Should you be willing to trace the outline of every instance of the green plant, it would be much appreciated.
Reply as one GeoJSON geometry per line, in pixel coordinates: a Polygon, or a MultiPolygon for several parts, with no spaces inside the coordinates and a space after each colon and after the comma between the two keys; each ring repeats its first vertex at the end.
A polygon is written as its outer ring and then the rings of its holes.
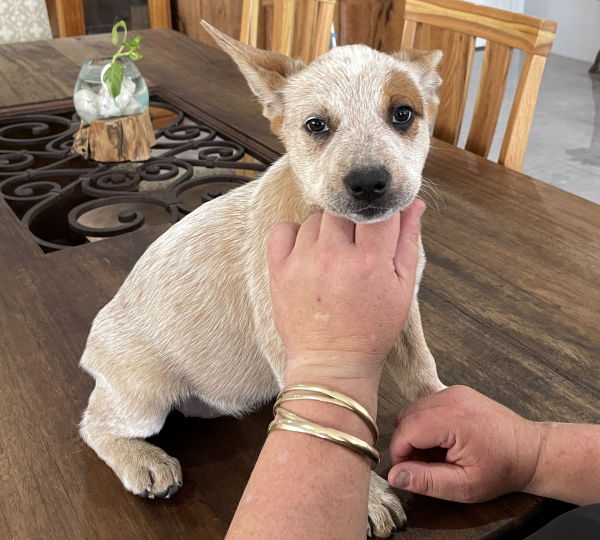
{"type": "Polygon", "coordinates": [[[119,46],[119,29],[122,28],[124,32],[123,39],[117,52],[113,57],[110,66],[104,73],[103,80],[106,84],[110,94],[114,99],[120,94],[123,77],[123,66],[117,62],[117,58],[128,56],[134,61],[141,59],[142,55],[139,50],[141,40],[143,36],[137,35],[132,41],[126,42],[127,34],[127,26],[124,21],[120,21],[114,25],[112,32],[112,42],[114,46],[119,46]],[[123,52],[126,47],[127,51],[123,52]]]}

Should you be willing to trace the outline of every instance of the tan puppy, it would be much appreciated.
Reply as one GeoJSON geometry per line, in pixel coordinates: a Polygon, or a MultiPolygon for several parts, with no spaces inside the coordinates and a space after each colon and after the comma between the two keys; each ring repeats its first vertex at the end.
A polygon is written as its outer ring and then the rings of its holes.
{"type": "MultiPolygon", "coordinates": [[[[239,44],[205,23],[205,27],[237,63],[288,151],[259,179],[200,207],[161,236],[142,256],[113,300],[96,317],[80,364],[97,380],[81,424],[81,435],[133,493],[148,497],[170,497],[183,483],[179,462],[143,439],[159,432],[168,414],[174,408],[191,415],[210,417],[227,414],[239,416],[274,397],[283,384],[286,356],[272,319],[266,251],[270,230],[281,221],[303,222],[310,214],[325,209],[358,222],[383,220],[412,203],[420,188],[422,171],[429,148],[429,129],[437,113],[440,79],[436,72],[441,52],[402,51],[390,56],[360,45],[335,48],[306,67],[301,61],[239,44]]],[[[410,400],[442,390],[434,360],[424,340],[416,293],[407,324],[388,359],[388,366],[402,393],[410,400]]],[[[385,537],[406,521],[401,505],[385,480],[373,473],[369,504],[369,532],[385,537]]],[[[425,261],[421,248],[420,279],[425,261]]]]}

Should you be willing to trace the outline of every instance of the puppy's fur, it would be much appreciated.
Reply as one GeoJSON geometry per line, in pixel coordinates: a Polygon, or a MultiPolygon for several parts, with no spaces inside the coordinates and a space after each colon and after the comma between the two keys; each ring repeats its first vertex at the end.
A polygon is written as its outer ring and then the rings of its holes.
{"type": "MultiPolygon", "coordinates": [[[[202,206],[175,225],[147,249],[113,300],[95,318],[80,365],[97,380],[79,430],[84,440],[112,468],[129,491],[147,497],[171,496],[183,482],[179,462],[143,439],[158,433],[173,407],[197,416],[241,415],[273,398],[283,385],[286,356],[272,319],[266,251],[270,230],[281,221],[303,222],[311,213],[325,209],[359,222],[381,220],[409,205],[420,190],[422,169],[429,149],[429,130],[437,111],[440,79],[435,70],[442,54],[404,51],[388,56],[361,45],[335,48],[306,67],[301,61],[243,45],[205,24],[208,31],[239,66],[288,152],[259,179],[202,206]],[[349,172],[367,167],[385,167],[389,182],[385,195],[375,201],[355,199],[343,182],[349,172]],[[405,132],[396,130],[391,116],[398,106],[409,106],[414,112],[413,123],[405,132]],[[311,134],[304,124],[310,118],[321,118],[330,129],[326,136],[311,134]]],[[[401,391],[410,401],[441,389],[434,361],[425,341],[415,292],[408,321],[386,363],[401,391]]],[[[373,473],[369,503],[369,532],[385,537],[406,521],[401,505],[385,481],[373,473]]],[[[418,280],[422,274],[425,259],[421,248],[418,280]]]]}

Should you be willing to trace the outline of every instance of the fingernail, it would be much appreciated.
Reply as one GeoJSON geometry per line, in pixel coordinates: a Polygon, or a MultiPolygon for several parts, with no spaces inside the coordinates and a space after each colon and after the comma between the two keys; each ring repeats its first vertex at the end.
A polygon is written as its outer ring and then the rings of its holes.
{"type": "Polygon", "coordinates": [[[410,472],[406,471],[402,471],[396,476],[395,487],[396,487],[400,489],[405,489],[409,487],[411,480],[411,476],[410,472]]]}

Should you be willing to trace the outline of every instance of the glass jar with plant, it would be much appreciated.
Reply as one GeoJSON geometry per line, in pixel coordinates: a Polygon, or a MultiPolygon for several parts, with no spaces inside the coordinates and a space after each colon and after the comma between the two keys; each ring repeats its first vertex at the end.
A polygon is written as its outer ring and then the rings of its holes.
{"type": "Polygon", "coordinates": [[[84,122],[88,124],[95,120],[100,119],[119,117],[142,113],[148,108],[149,98],[148,88],[144,79],[135,65],[134,61],[141,59],[140,44],[142,38],[139,34],[132,41],[127,41],[127,27],[125,21],[120,21],[112,28],[112,43],[119,48],[114,55],[87,60],[83,65],[74,90],[74,102],[77,113],[84,122]]]}

